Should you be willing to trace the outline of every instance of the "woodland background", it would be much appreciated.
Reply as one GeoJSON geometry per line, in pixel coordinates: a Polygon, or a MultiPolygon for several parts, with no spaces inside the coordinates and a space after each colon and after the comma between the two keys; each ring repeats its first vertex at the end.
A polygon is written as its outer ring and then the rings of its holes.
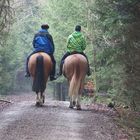
{"type": "MultiPolygon", "coordinates": [[[[59,69],[59,65],[61,58],[65,52],[66,48],[66,42],[68,35],[72,33],[74,30],[75,25],[80,24],[87,41],[87,47],[85,52],[89,59],[92,72],[92,76],[86,79],[93,81],[95,86],[97,98],[98,98],[98,92],[102,92],[108,94],[112,102],[120,103],[129,106],[134,110],[140,110],[140,0],[70,0],[72,1],[64,0],[1,0],[0,3],[0,94],[8,94],[9,92],[22,90],[23,91],[29,90],[29,86],[30,80],[24,78],[26,57],[32,50],[32,40],[35,32],[39,31],[41,23],[48,23],[50,26],[49,32],[53,35],[55,46],[55,56],[57,63],[57,70],[59,69]]],[[[62,77],[55,82],[63,84],[64,78],[62,77]]]]}

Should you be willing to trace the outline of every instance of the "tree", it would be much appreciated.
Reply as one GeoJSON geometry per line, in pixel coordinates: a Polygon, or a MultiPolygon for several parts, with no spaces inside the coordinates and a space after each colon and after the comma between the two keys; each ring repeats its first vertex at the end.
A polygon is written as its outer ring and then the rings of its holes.
{"type": "Polygon", "coordinates": [[[137,105],[137,110],[138,108],[139,102],[140,101],[136,100],[140,98],[138,85],[139,81],[139,76],[138,72],[139,68],[138,62],[140,58],[138,54],[140,50],[139,43],[140,40],[138,31],[140,27],[139,24],[140,18],[138,13],[140,12],[139,9],[140,2],[137,0],[134,1],[130,0],[123,1],[119,0],[109,1],[111,0],[95,0],[93,6],[88,5],[90,11],[90,15],[94,15],[93,21],[90,22],[94,29],[94,44],[97,51],[97,56],[96,58],[97,62],[96,67],[97,79],[97,83],[99,91],[102,90],[107,92],[111,94],[113,98],[119,102],[122,102],[129,105],[133,104],[137,105]]]}
{"type": "Polygon", "coordinates": [[[9,85],[11,84],[8,83],[10,75],[10,73],[7,73],[7,71],[8,67],[6,67],[8,63],[7,63],[9,59],[9,56],[7,54],[8,50],[7,48],[6,41],[9,31],[10,25],[12,20],[13,10],[10,6],[10,1],[8,0],[1,0],[0,3],[0,63],[1,61],[0,66],[0,89],[1,89],[0,93],[4,92],[8,87],[9,89],[9,85]]]}

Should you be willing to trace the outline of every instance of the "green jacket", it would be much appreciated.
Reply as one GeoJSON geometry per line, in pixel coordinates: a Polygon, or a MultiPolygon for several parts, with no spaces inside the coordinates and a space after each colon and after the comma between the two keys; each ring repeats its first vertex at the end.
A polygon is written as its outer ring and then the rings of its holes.
{"type": "Polygon", "coordinates": [[[76,31],[74,32],[70,35],[69,36],[67,42],[67,51],[71,53],[74,52],[83,52],[85,50],[86,46],[86,42],[84,37],[81,32],[78,32],[76,31]]]}

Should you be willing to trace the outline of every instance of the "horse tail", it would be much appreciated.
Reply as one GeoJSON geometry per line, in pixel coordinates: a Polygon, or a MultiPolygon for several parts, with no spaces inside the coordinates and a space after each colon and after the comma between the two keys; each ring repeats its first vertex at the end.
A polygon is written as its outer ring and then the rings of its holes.
{"type": "Polygon", "coordinates": [[[80,72],[80,68],[78,63],[74,66],[74,70],[72,78],[70,82],[69,92],[69,96],[72,97],[73,96],[77,96],[78,95],[81,83],[80,72]]]}
{"type": "Polygon", "coordinates": [[[42,55],[39,55],[38,57],[37,55],[36,62],[35,74],[34,78],[32,90],[36,92],[36,93],[40,92],[43,93],[46,87],[44,75],[44,60],[42,55]]]}

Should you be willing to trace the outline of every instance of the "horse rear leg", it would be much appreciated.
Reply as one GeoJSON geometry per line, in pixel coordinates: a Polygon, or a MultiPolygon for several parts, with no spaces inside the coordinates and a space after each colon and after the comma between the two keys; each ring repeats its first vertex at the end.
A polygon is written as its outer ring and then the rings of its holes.
{"type": "Polygon", "coordinates": [[[81,110],[81,106],[80,101],[81,95],[78,95],[76,103],[76,106],[77,110],[81,110]]]}
{"type": "Polygon", "coordinates": [[[76,98],[77,97],[74,96],[70,97],[70,104],[69,108],[72,108],[76,106],[76,98]]]}
{"type": "Polygon", "coordinates": [[[71,96],[70,99],[70,103],[69,108],[72,108],[72,110],[74,106],[73,105],[73,101],[71,96]]]}
{"type": "Polygon", "coordinates": [[[45,102],[45,96],[42,92],[42,101],[44,105],[45,102]]]}
{"type": "Polygon", "coordinates": [[[45,100],[45,95],[42,93],[39,92],[35,94],[37,94],[36,102],[36,106],[42,106],[44,104],[45,100]]]}
{"type": "Polygon", "coordinates": [[[36,92],[36,96],[37,94],[36,99],[36,106],[40,106],[39,94],[40,93],[36,92]]]}
{"type": "Polygon", "coordinates": [[[40,97],[40,101],[41,105],[43,105],[45,101],[45,96],[43,92],[41,92],[40,97]]]}
{"type": "Polygon", "coordinates": [[[72,96],[72,101],[71,99],[70,105],[72,105],[72,107],[75,107],[75,105],[77,110],[81,110],[80,99],[81,95],[79,93],[77,94],[72,96]]]}
{"type": "Polygon", "coordinates": [[[81,110],[81,106],[80,101],[81,103],[81,97],[84,86],[83,82],[84,83],[83,79],[84,79],[84,77],[81,81],[82,81],[80,85],[80,87],[77,98],[76,106],[77,110],[81,110]]]}

